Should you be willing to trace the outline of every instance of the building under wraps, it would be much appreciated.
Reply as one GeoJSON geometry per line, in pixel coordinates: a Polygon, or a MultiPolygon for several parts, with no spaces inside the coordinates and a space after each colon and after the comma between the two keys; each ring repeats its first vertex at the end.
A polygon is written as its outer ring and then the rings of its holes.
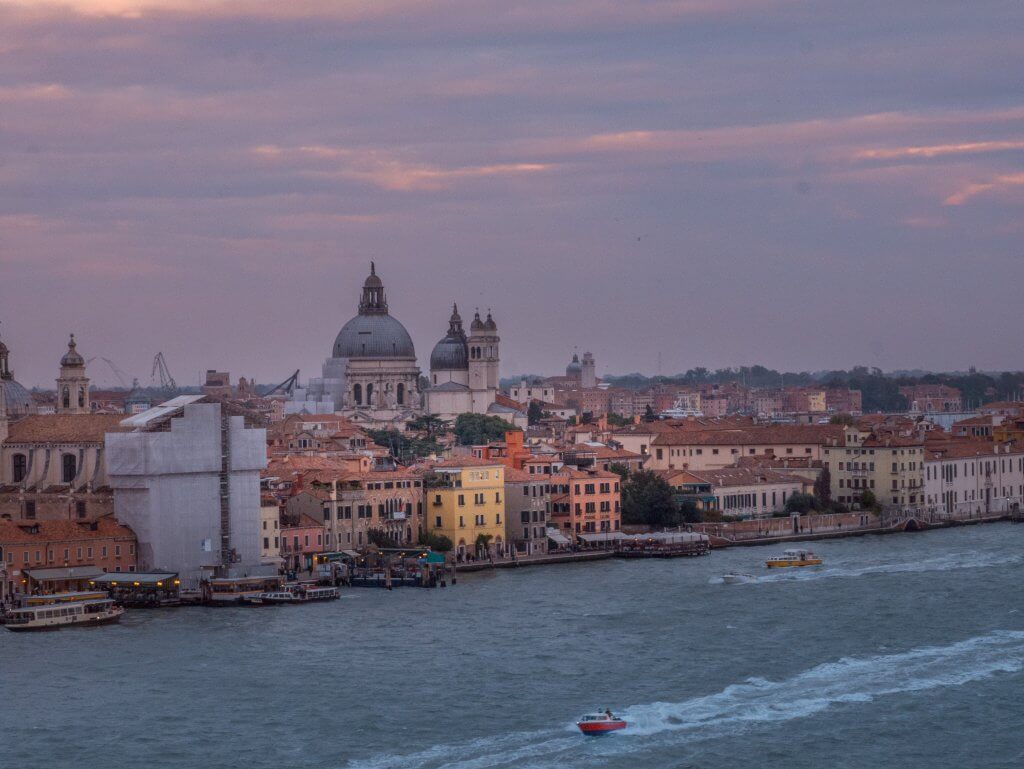
{"type": "Polygon", "coordinates": [[[134,530],[138,539],[138,570],[143,571],[165,570],[178,573],[183,580],[223,576],[257,575],[267,568],[260,565],[260,503],[259,474],[266,464],[266,436],[256,417],[204,396],[181,396],[122,421],[123,432],[106,435],[106,458],[109,482],[113,489],[115,516],[134,530]]]}

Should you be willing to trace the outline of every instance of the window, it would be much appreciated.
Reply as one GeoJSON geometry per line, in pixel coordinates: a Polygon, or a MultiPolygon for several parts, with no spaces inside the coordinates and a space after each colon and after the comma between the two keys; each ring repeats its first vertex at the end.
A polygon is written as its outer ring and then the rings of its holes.
{"type": "Polygon", "coordinates": [[[27,500],[24,504],[24,514],[26,519],[35,519],[36,513],[36,504],[34,500],[27,500]]]}
{"type": "Polygon", "coordinates": [[[464,506],[465,504],[465,498],[463,494],[459,494],[458,497],[458,505],[460,506],[464,506]]]}
{"type": "Polygon", "coordinates": [[[25,454],[14,454],[12,458],[12,481],[15,483],[21,482],[25,477],[27,473],[27,460],[25,454]]]}
{"type": "Polygon", "coordinates": [[[72,454],[64,454],[61,459],[62,465],[62,483],[72,483],[75,479],[77,467],[77,462],[75,456],[72,454]]]}
{"type": "Polygon", "coordinates": [[[356,405],[362,405],[362,388],[361,384],[356,383],[353,387],[353,398],[356,405]]]}

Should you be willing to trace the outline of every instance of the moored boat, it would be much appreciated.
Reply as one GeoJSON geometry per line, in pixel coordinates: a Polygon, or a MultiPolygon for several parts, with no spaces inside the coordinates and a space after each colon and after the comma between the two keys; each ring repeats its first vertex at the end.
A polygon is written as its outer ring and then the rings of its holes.
{"type": "Polygon", "coordinates": [[[3,619],[3,624],[9,630],[17,632],[43,630],[53,630],[69,626],[91,626],[117,622],[126,611],[111,599],[104,599],[93,599],[32,605],[12,610],[3,619]]]}
{"type": "Polygon", "coordinates": [[[261,593],[259,597],[262,602],[268,604],[277,604],[298,603],[301,599],[294,593],[288,590],[280,590],[261,593]]]}
{"type": "Polygon", "coordinates": [[[788,549],[780,556],[775,556],[766,560],[766,568],[788,568],[812,566],[823,564],[823,559],[819,557],[809,550],[801,549],[788,549]]]}
{"type": "Polygon", "coordinates": [[[608,710],[603,712],[599,712],[583,715],[576,723],[577,726],[584,735],[593,736],[597,736],[606,734],[626,728],[627,724],[623,719],[618,718],[608,710]]]}

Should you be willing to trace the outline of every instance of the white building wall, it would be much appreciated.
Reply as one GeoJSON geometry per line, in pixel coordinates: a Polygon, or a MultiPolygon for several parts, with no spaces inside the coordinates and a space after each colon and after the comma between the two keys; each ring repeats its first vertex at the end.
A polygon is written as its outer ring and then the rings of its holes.
{"type": "MultiPolygon", "coordinates": [[[[108,477],[114,492],[114,514],[135,531],[139,541],[139,569],[168,569],[188,578],[207,576],[220,564],[220,406],[216,404],[186,405],[183,417],[172,420],[171,431],[118,433],[106,435],[108,477]]],[[[231,459],[229,484],[231,545],[241,559],[234,567],[241,573],[260,567],[260,510],[259,471],[265,467],[265,430],[245,428],[243,417],[230,417],[229,432],[231,459]]]]}

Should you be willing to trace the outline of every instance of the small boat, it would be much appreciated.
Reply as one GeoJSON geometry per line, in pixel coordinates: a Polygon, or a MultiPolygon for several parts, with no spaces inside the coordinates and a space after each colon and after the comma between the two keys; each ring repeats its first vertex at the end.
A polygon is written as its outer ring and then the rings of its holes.
{"type": "Polygon", "coordinates": [[[593,736],[608,734],[614,731],[625,729],[627,725],[625,721],[615,716],[609,711],[583,715],[576,723],[577,726],[584,735],[593,736]]]}
{"type": "Polygon", "coordinates": [[[753,575],[745,573],[731,572],[722,576],[723,583],[728,584],[741,584],[755,582],[757,578],[753,575]]]}
{"type": "Polygon", "coordinates": [[[27,631],[53,630],[69,626],[91,626],[117,622],[126,611],[110,598],[81,600],[67,603],[51,603],[27,606],[10,611],[3,619],[3,624],[8,630],[16,632],[27,631]]]}
{"type": "Polygon", "coordinates": [[[812,552],[804,549],[788,549],[780,556],[775,556],[766,560],[766,568],[787,568],[813,566],[822,564],[824,560],[812,552]]]}

